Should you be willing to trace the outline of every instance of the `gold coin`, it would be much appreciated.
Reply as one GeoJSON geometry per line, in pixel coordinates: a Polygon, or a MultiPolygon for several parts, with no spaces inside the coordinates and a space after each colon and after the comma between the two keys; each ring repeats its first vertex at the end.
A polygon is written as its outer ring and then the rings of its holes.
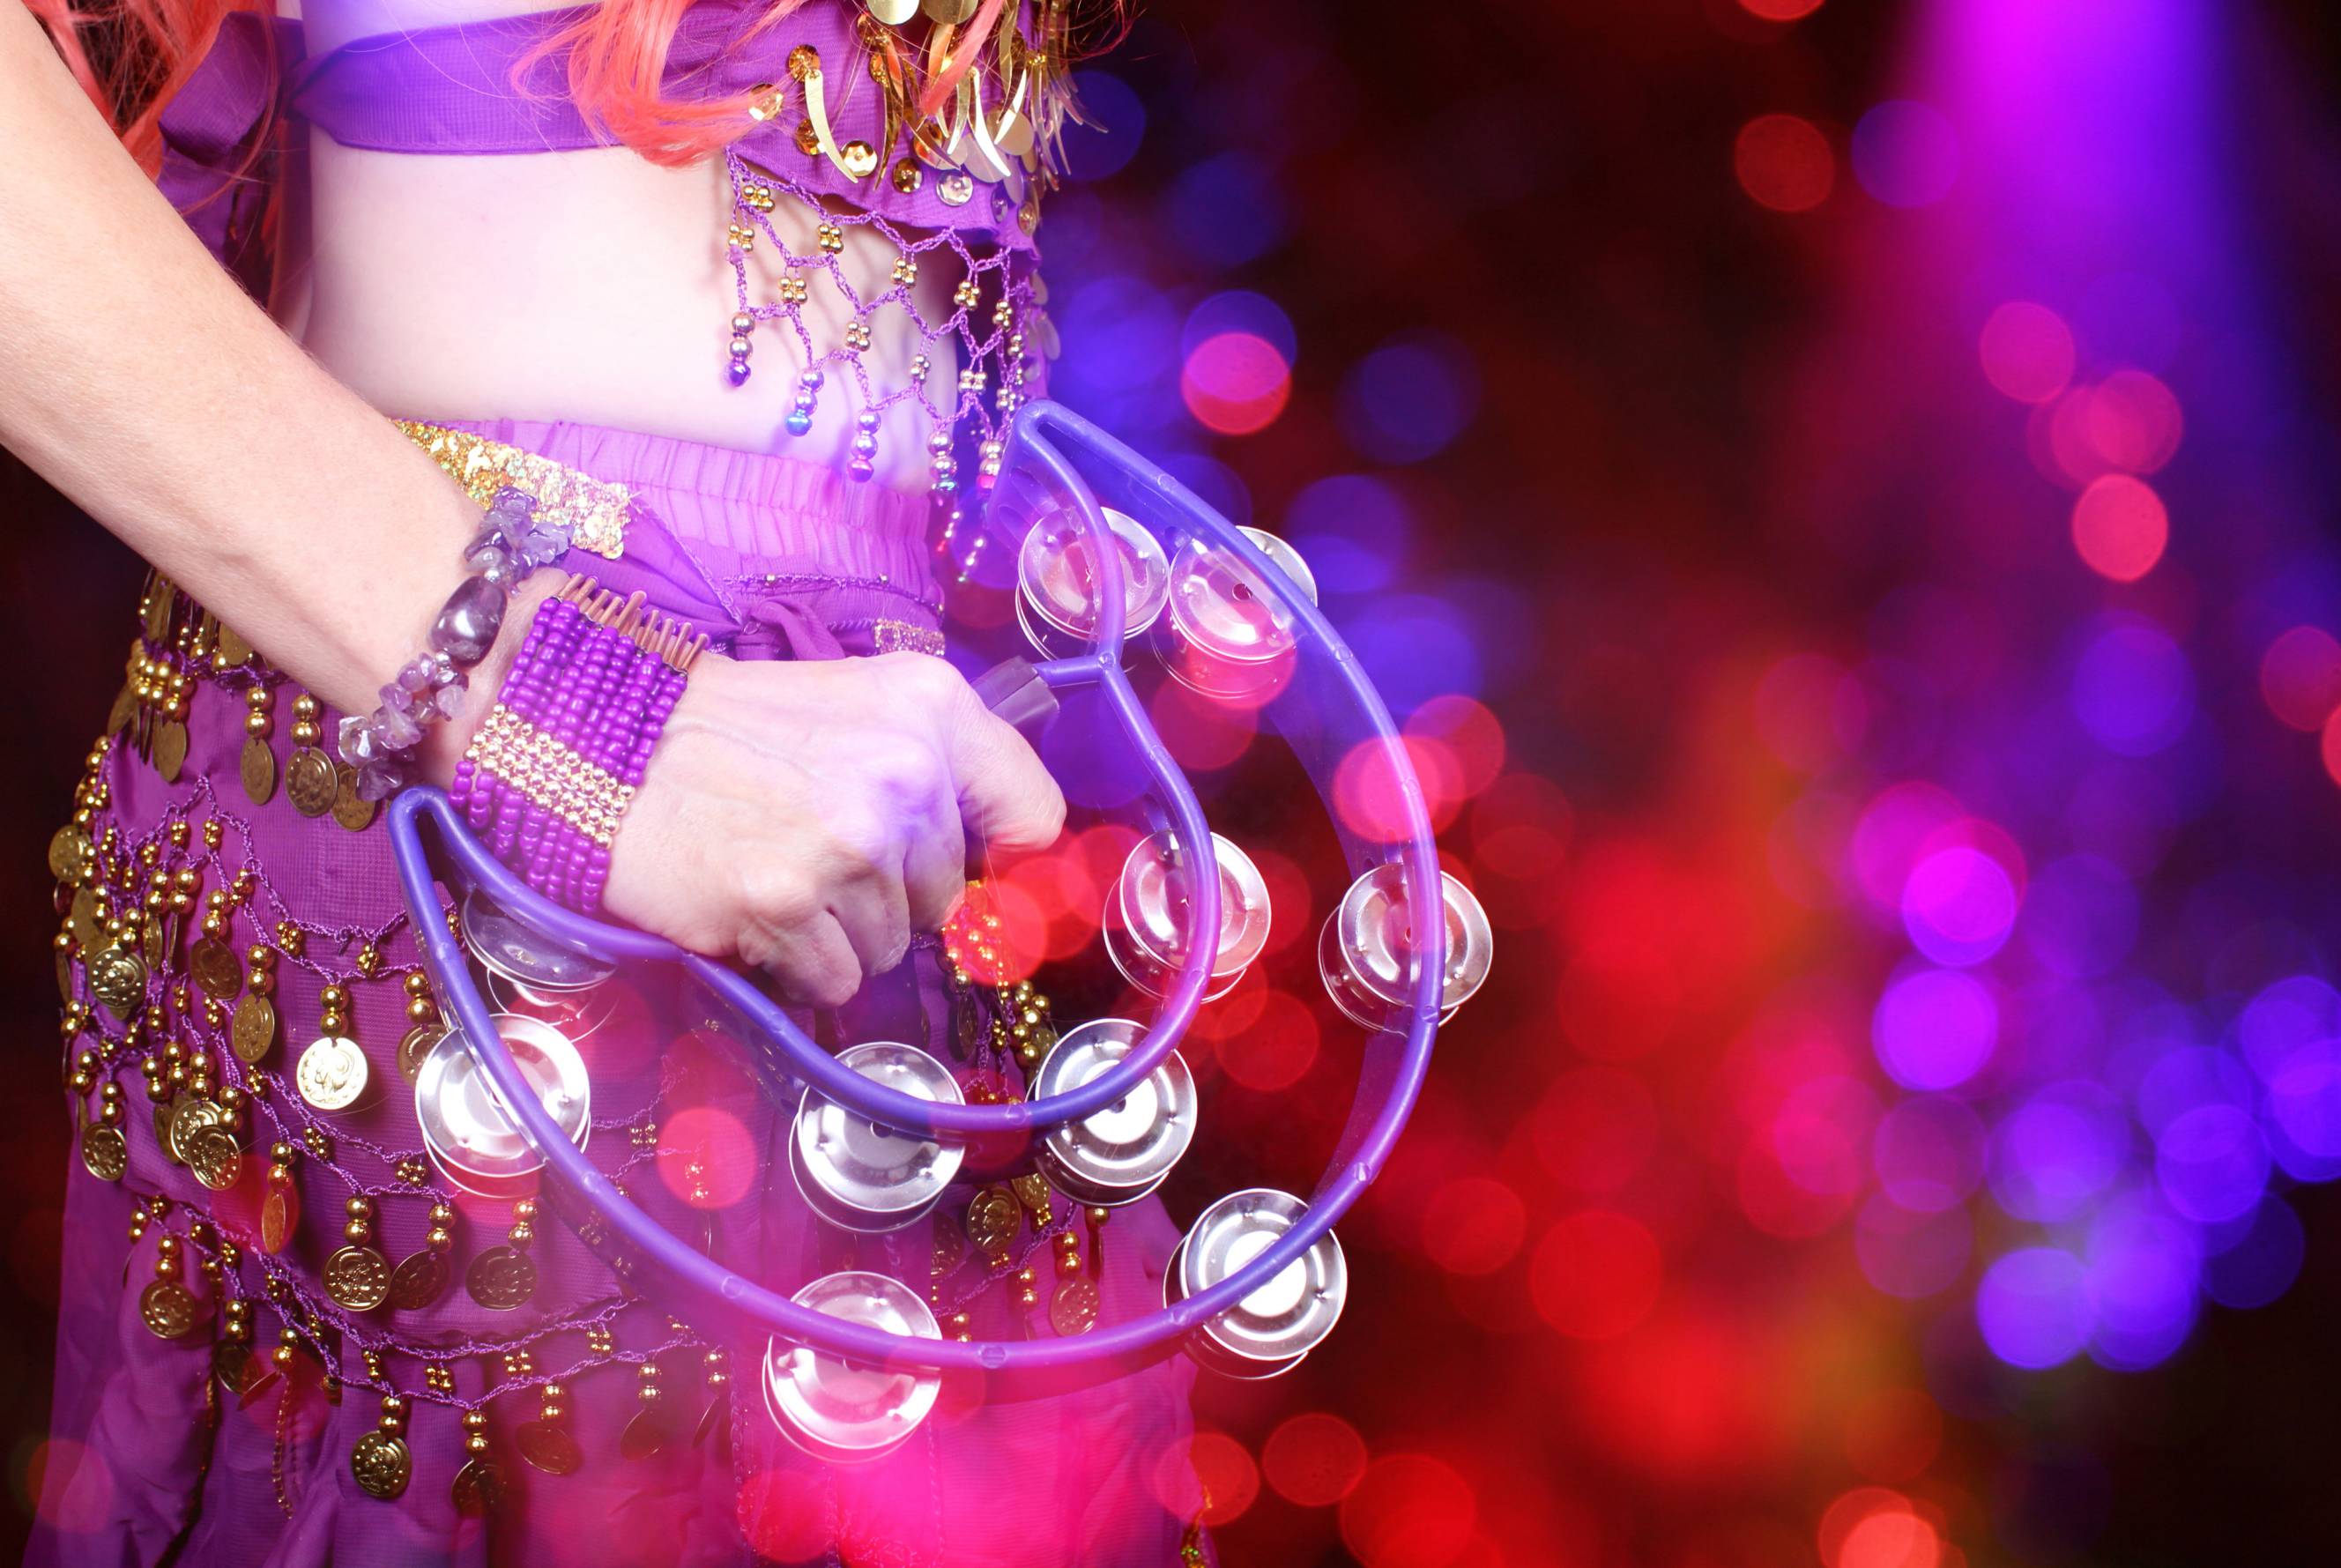
{"type": "Polygon", "coordinates": [[[184,721],[173,717],[164,721],[156,734],[154,743],[153,758],[157,772],[165,783],[175,783],[183,767],[188,748],[188,733],[184,721]]]}
{"type": "Polygon", "coordinates": [[[183,1164],[189,1163],[193,1136],[204,1129],[219,1125],[227,1120],[227,1113],[214,1102],[183,1094],[172,1103],[172,1114],[167,1132],[167,1148],[174,1160],[183,1164]]]}
{"type": "Polygon", "coordinates": [[[955,25],[968,21],[974,14],[979,0],[921,0],[921,8],[928,18],[933,22],[955,25]]]}
{"type": "Polygon", "coordinates": [[[875,19],[889,25],[900,25],[910,21],[918,12],[920,0],[867,0],[869,11],[875,19]]]}
{"type": "Polygon", "coordinates": [[[104,934],[97,914],[99,904],[98,895],[91,886],[84,885],[76,889],[73,896],[70,918],[75,938],[85,956],[99,951],[104,934]]]}
{"type": "Polygon", "coordinates": [[[1049,1313],[1051,1326],[1060,1336],[1071,1337],[1088,1332],[1097,1322],[1101,1296],[1097,1286],[1091,1280],[1077,1278],[1065,1281],[1057,1287],[1051,1300],[1049,1313]]]}
{"type": "Polygon", "coordinates": [[[196,1322],[196,1303],[194,1295],[176,1281],[157,1279],[147,1285],[140,1296],[140,1314],[147,1328],[160,1339],[177,1340],[193,1331],[196,1322]]]}
{"type": "Polygon", "coordinates": [[[314,746],[304,746],[294,751],[284,768],[284,786],[288,796],[300,814],[311,817],[322,816],[334,807],[338,790],[338,778],[334,765],[324,752],[314,746]]]}
{"type": "Polygon", "coordinates": [[[695,1425],[692,1445],[695,1447],[704,1445],[711,1433],[725,1427],[724,1417],[728,1414],[729,1402],[726,1394],[720,1390],[709,1401],[695,1425]]]}
{"type": "Polygon", "coordinates": [[[256,805],[264,804],[273,797],[276,787],[277,773],[274,754],[264,737],[251,734],[246,739],[240,754],[240,774],[242,784],[249,799],[256,805]]]}
{"type": "Polygon", "coordinates": [[[352,1453],[352,1472],[359,1486],[370,1496],[384,1501],[397,1499],[407,1487],[413,1466],[409,1451],[403,1439],[376,1429],[360,1437],[352,1453]]]}
{"type": "Polygon", "coordinates": [[[939,1214],[933,1226],[931,1273],[938,1277],[950,1273],[961,1265],[966,1255],[968,1242],[965,1231],[939,1214]]]}
{"type": "Polygon", "coordinates": [[[80,883],[95,866],[95,848],[85,832],[76,824],[66,824],[53,835],[48,851],[48,862],[53,876],[60,881],[80,883]]]}
{"type": "Polygon", "coordinates": [[[87,965],[93,995],[119,1019],[126,1019],[143,1006],[145,999],[147,967],[138,955],[117,944],[106,947],[87,965]]]}
{"type": "Polygon", "coordinates": [[[458,1513],[467,1517],[478,1517],[493,1509],[503,1497],[506,1483],[502,1469],[488,1458],[474,1458],[466,1463],[458,1473],[451,1488],[451,1497],[458,1513]]]}
{"type": "Polygon", "coordinates": [[[222,621],[217,626],[216,647],[216,662],[220,666],[229,668],[239,667],[249,662],[254,649],[245,639],[222,621]]]}
{"type": "Polygon", "coordinates": [[[243,970],[234,951],[221,937],[206,936],[198,941],[189,953],[188,967],[199,988],[215,1000],[225,1001],[234,996],[243,984],[243,970]]]}
{"type": "Polygon", "coordinates": [[[223,1338],[214,1343],[213,1354],[214,1371],[221,1384],[230,1394],[239,1398],[252,1392],[273,1374],[267,1359],[254,1353],[248,1344],[223,1338]]]}
{"type": "Polygon", "coordinates": [[[340,1035],[321,1035],[304,1049],[296,1065],[296,1084],[303,1099],[315,1109],[330,1112],[344,1110],[360,1099],[365,1091],[369,1075],[367,1059],[354,1041],[340,1035]]]}
{"type": "Polygon", "coordinates": [[[583,1456],[575,1440],[563,1424],[539,1419],[523,1424],[515,1432],[515,1443],[523,1460],[541,1472],[556,1476],[568,1476],[581,1467],[583,1456]]]}
{"type": "Polygon", "coordinates": [[[350,764],[342,763],[336,770],[336,791],[331,811],[336,823],[351,831],[362,831],[371,824],[376,813],[377,802],[363,798],[357,792],[357,769],[350,764]]]}
{"type": "Polygon", "coordinates": [[[261,1243],[264,1252],[271,1255],[280,1253],[289,1243],[297,1224],[298,1200],[288,1188],[273,1188],[264,1201],[261,1213],[261,1243]]]}
{"type": "Polygon", "coordinates": [[[80,1143],[80,1155],[86,1169],[98,1179],[109,1182],[117,1181],[126,1173],[128,1159],[126,1140],[119,1127],[103,1123],[95,1123],[85,1129],[80,1143]]]}
{"type": "Polygon", "coordinates": [[[668,1443],[670,1433],[664,1419],[656,1405],[645,1405],[629,1422],[622,1433],[619,1448],[622,1458],[630,1462],[649,1459],[662,1452],[668,1443]]]}
{"type": "Polygon", "coordinates": [[[174,1104],[166,1101],[155,1104],[153,1112],[153,1125],[156,1142],[167,1158],[174,1164],[181,1163],[174,1151],[171,1137],[172,1126],[175,1113],[174,1104]]]}
{"type": "Polygon", "coordinates": [[[134,686],[125,684],[118,694],[109,712],[106,732],[109,735],[119,734],[136,716],[138,710],[138,699],[134,686]]]}
{"type": "Polygon", "coordinates": [[[963,993],[953,1000],[953,1007],[956,1040],[961,1060],[971,1054],[983,1037],[983,1022],[978,1004],[971,993],[963,993]]]}
{"type": "Polygon", "coordinates": [[[67,949],[61,946],[54,949],[55,977],[62,1002],[71,1002],[75,997],[73,959],[67,949]]]}
{"type": "Polygon", "coordinates": [[[235,1185],[242,1174],[242,1152],[232,1132],[223,1125],[207,1125],[182,1140],[188,1166],[202,1184],[212,1191],[224,1191],[235,1185]]]}
{"type": "Polygon", "coordinates": [[[493,1312],[516,1310],[533,1296],[538,1278],[534,1263],[525,1253],[509,1245],[499,1245],[483,1252],[473,1260],[465,1273],[465,1288],[477,1304],[493,1312]]]}
{"type": "Polygon", "coordinates": [[[147,595],[143,604],[143,629],[148,641],[159,644],[168,642],[174,591],[169,580],[155,573],[152,577],[147,595]]]}
{"type": "Polygon", "coordinates": [[[1051,1190],[1046,1176],[1037,1172],[1030,1172],[1011,1178],[1009,1184],[1024,1208],[1041,1217],[1044,1223],[1051,1211],[1051,1190]]]}
{"type": "Polygon", "coordinates": [[[424,1310],[436,1303],[445,1292],[453,1270],[443,1253],[427,1249],[403,1258],[393,1273],[389,1287],[389,1302],[394,1311],[410,1312],[424,1310]]]}
{"type": "Polygon", "coordinates": [[[382,1304],[387,1295],[392,1270],[382,1253],[369,1245],[352,1244],[343,1246],[327,1258],[322,1275],[327,1295],[346,1311],[368,1312],[382,1304]]]}
{"type": "Polygon", "coordinates": [[[273,1045],[277,1022],[275,1010],[270,999],[256,991],[246,994],[237,1002],[231,1023],[231,1045],[237,1057],[247,1064],[255,1064],[266,1056],[273,1045]]]}
{"type": "Polygon", "coordinates": [[[421,1064],[431,1050],[447,1032],[443,1025],[436,1023],[413,1025],[403,1037],[396,1054],[397,1068],[403,1079],[412,1085],[417,1080],[421,1064]]]}
{"type": "Polygon", "coordinates": [[[149,919],[141,929],[142,958],[151,972],[164,969],[168,942],[168,923],[170,916],[160,920],[149,919]]]}
{"type": "Polygon", "coordinates": [[[989,1254],[1003,1253],[1021,1228],[1021,1208],[1013,1193],[1006,1187],[991,1186],[979,1193],[970,1204],[966,1226],[968,1237],[978,1249],[989,1254]]]}

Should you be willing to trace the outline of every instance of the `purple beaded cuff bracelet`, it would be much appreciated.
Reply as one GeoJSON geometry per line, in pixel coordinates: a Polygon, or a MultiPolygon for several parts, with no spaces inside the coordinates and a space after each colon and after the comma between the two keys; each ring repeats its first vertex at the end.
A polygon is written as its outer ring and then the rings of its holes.
{"type": "Polygon", "coordinates": [[[706,637],[663,616],[643,614],[641,594],[621,601],[586,578],[575,577],[539,607],[497,701],[458,765],[450,795],[495,854],[543,894],[584,914],[598,912],[615,833],[706,637]]]}
{"type": "Polygon", "coordinates": [[[346,716],[338,730],[342,758],[358,769],[357,793],[367,801],[386,798],[412,781],[425,724],[450,719],[461,709],[470,670],[484,659],[499,634],[510,593],[533,570],[557,563],[571,546],[570,529],[561,522],[538,516],[533,498],[507,485],[491,498],[482,527],[466,548],[465,562],[472,574],[451,594],[433,623],[427,648],[379,691],[384,704],[369,716],[346,716]]]}

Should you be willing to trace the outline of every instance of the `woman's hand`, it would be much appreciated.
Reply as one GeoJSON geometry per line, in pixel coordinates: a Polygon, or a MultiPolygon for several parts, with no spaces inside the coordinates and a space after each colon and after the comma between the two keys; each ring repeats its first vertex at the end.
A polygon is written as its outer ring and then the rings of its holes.
{"type": "Polygon", "coordinates": [[[836,1006],[904,956],[911,931],[937,928],[962,894],[969,838],[1008,851],[1041,848],[1056,838],[1065,814],[1061,792],[1021,735],[984,708],[967,683],[941,658],[901,652],[869,658],[745,664],[709,655],[698,660],[614,841],[603,906],[613,916],[708,955],[735,958],[774,973],[796,1001],[836,1006]]]}

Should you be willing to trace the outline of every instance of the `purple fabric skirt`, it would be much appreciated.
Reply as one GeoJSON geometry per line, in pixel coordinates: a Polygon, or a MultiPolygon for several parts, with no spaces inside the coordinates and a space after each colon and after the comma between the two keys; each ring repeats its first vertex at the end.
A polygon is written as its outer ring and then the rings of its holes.
{"type": "MultiPolygon", "coordinates": [[[[209,1191],[157,1144],[137,1044],[103,1006],[67,1053],[100,1048],[126,1109],[127,1173],[109,1182],[74,1161],[69,1173],[53,1444],[28,1563],[299,1568],[463,1563],[702,1565],[757,1562],[1017,1567],[1174,1565],[1199,1499],[1185,1457],[1191,1370],[1182,1358],[1094,1391],[998,1404],[947,1381],[940,1405],[907,1444],[875,1463],[836,1467],[809,1458],[778,1435],[758,1392],[762,1346],[729,1345],[720,1390],[689,1327],[623,1298],[612,1275],[547,1212],[534,1229],[535,1293],[515,1311],[487,1311],[463,1283],[469,1260],[505,1241],[512,1210],[413,1176],[423,1144],[395,1049],[408,1024],[402,974],[418,963],[378,819],[360,831],[296,813],[283,790],[256,806],[238,782],[247,705],[234,683],[199,677],[191,692],[185,762],[172,784],[119,737],[100,766],[110,794],[92,826],[132,859],[154,843],[163,866],[196,864],[205,891],[250,870],[254,896],[235,907],[228,944],[239,956],[291,920],[306,937],[277,964],[275,1045],[252,1068],[229,1053],[224,1020],[169,994],[184,983],[192,916],[149,996],[171,1004],[169,1035],[202,1046],[228,1082],[262,1086],[242,1113],[243,1178],[209,1191]],[[453,1283],[422,1310],[343,1313],[318,1283],[354,1190],[375,1196],[374,1244],[393,1264],[423,1249],[433,1202],[454,1201],[453,1283]],[[294,1093],[293,1061],[319,1030],[322,986],[343,979],[376,1090],[352,1110],[318,1113],[294,1093]],[[383,1413],[363,1351],[408,1403],[409,1484],[388,1502],[360,1486],[352,1454],[383,1413]],[[316,1144],[294,1165],[301,1215],[289,1246],[265,1256],[255,1240],[269,1147],[316,1144]],[[185,1334],[160,1338],[140,1309],[163,1237],[178,1236],[197,1322],[185,1334]],[[563,1476],[523,1463],[517,1431],[538,1418],[545,1379],[557,1378],[582,1464],[563,1476]],[[266,1363],[289,1318],[301,1333],[290,1371],[225,1377],[216,1358],[230,1298],[248,1302],[251,1352],[266,1363]],[[480,1410],[506,1494],[477,1517],[457,1508],[467,1410],[480,1410]],[[622,1435],[643,1412],[643,1363],[653,1364],[664,1439],[650,1455],[625,1458],[622,1435]],[[236,1248],[216,1278],[200,1273],[206,1223],[236,1248]],[[356,975],[356,954],[372,943],[382,961],[375,978],[356,975]]],[[[738,657],[829,657],[941,645],[922,498],[892,494],[791,459],[577,424],[500,421],[453,425],[543,455],[635,495],[623,557],[569,562],[706,629],[738,657]]],[[[879,1269],[966,1313],[978,1338],[1051,1333],[1046,1312],[1020,1302],[1011,1270],[1024,1263],[1051,1283],[1051,1238],[1030,1219],[1002,1268],[974,1253],[941,1273],[927,1224],[880,1238],[850,1236],[811,1219],[782,1159],[753,1158],[753,1177],[711,1197],[670,1138],[684,1108],[704,1126],[743,1129],[759,1155],[782,1149],[790,1109],[767,1104],[720,1052],[662,1035],[644,1000],[580,1042],[593,1075],[592,1154],[678,1232],[762,1265],[765,1283],[785,1289],[840,1266],[879,1269]]],[[[837,1040],[904,1039],[953,1061],[952,1011],[938,946],[927,944],[822,1026],[837,1040]]],[[[1099,1234],[1103,1321],[1154,1309],[1177,1233],[1157,1201],[1116,1211],[1099,1234]]],[[[280,688],[271,745],[288,754],[294,688],[280,688]]],[[[946,1193],[938,1223],[964,1216],[971,1187],[946,1193]]]]}

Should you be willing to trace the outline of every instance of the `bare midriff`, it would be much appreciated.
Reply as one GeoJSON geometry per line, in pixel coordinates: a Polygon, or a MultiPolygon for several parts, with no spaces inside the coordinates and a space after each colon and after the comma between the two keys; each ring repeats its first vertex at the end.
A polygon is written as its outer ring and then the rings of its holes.
{"type": "MultiPolygon", "coordinates": [[[[720,155],[682,169],[656,165],[624,146],[505,155],[421,155],[349,149],[312,130],[305,189],[289,189],[273,310],[325,368],[387,414],[426,420],[513,418],[576,421],[844,465],[861,401],[842,386],[824,394],[806,435],[782,431],[803,355],[785,329],[756,333],[752,378],[735,388],[725,375],[735,287],[725,244],[732,194],[720,155]]],[[[313,54],[355,36],[536,9],[538,5],[374,0],[312,0],[303,25],[313,54]]],[[[908,312],[892,305],[874,314],[864,362],[879,386],[906,386],[922,351],[932,399],[947,408],[957,373],[949,335],[929,342],[908,312]]],[[[874,483],[912,491],[925,488],[928,421],[913,400],[887,411],[874,483]]],[[[872,297],[888,289],[896,251],[870,228],[848,225],[840,261],[854,288],[872,297]]],[[[817,340],[833,341],[852,313],[828,276],[816,275],[803,314],[817,340]]],[[[815,255],[817,213],[784,197],[770,219],[790,253],[815,255]]],[[[954,277],[922,268],[914,294],[925,320],[947,317],[954,277]]],[[[751,299],[771,300],[782,270],[765,241],[747,255],[751,299]]]]}

